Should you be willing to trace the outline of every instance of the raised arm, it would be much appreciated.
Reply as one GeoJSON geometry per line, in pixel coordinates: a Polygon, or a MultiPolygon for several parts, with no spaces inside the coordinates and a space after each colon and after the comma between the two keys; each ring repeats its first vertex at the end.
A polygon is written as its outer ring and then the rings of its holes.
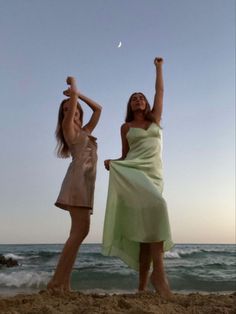
{"type": "Polygon", "coordinates": [[[89,121],[83,128],[85,130],[90,133],[92,133],[92,132],[96,126],[99,120],[102,108],[99,104],[89,98],[84,95],[83,95],[80,93],[78,93],[78,97],[84,102],[91,108],[93,112],[91,117],[89,121]]]}
{"type": "Polygon", "coordinates": [[[163,103],[164,87],[162,70],[163,60],[163,59],[158,57],[156,58],[155,58],[154,62],[156,69],[156,74],[155,91],[154,102],[152,110],[152,112],[157,124],[159,124],[161,119],[163,107],[163,103]]]}
{"type": "Polygon", "coordinates": [[[66,104],[66,107],[64,104],[64,118],[62,124],[63,132],[68,142],[74,141],[73,140],[75,135],[74,124],[74,119],[77,108],[78,90],[77,92],[76,82],[75,78],[71,77],[67,77],[66,81],[69,86],[68,91],[69,98],[66,104]]]}

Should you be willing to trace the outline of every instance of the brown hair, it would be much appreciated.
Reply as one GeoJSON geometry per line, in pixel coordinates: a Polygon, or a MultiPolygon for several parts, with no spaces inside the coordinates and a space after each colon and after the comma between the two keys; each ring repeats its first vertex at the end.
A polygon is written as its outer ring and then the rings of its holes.
{"type": "Polygon", "coordinates": [[[146,103],[146,108],[144,113],[145,115],[145,119],[151,121],[151,122],[155,122],[155,119],[153,115],[152,114],[150,105],[146,97],[143,93],[139,92],[134,92],[130,97],[127,104],[127,110],[126,115],[125,122],[129,122],[133,121],[134,117],[134,115],[131,106],[131,101],[133,96],[137,94],[141,94],[144,98],[146,103]]]}
{"type": "MultiPolygon", "coordinates": [[[[64,117],[63,105],[68,101],[68,99],[64,99],[61,103],[59,108],[58,115],[58,119],[55,135],[57,141],[56,152],[57,156],[61,158],[66,158],[70,157],[70,153],[68,145],[64,137],[62,126],[62,124],[64,117]]],[[[83,124],[83,111],[79,103],[77,101],[77,106],[80,113],[80,117],[81,125],[83,124]]]]}

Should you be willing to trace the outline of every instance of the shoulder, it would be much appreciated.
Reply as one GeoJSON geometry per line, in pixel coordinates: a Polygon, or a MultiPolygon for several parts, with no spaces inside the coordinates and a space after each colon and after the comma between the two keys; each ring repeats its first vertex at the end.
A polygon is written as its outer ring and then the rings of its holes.
{"type": "Polygon", "coordinates": [[[121,125],[121,134],[126,134],[128,131],[130,127],[130,123],[125,123],[121,125]]]}

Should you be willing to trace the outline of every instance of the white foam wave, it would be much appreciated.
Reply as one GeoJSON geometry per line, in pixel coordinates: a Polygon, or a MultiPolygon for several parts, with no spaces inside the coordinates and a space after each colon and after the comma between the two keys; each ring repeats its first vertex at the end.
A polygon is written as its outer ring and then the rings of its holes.
{"type": "Polygon", "coordinates": [[[165,253],[165,257],[168,258],[183,258],[192,254],[201,253],[205,254],[210,253],[233,253],[233,249],[232,251],[230,251],[224,248],[176,248],[172,250],[174,251],[166,252],[165,253]]]}
{"type": "Polygon", "coordinates": [[[167,251],[166,253],[165,251],[164,257],[168,259],[170,259],[181,258],[178,253],[179,252],[174,251],[170,252],[172,251],[167,251]]]}
{"type": "Polygon", "coordinates": [[[194,253],[200,253],[203,251],[199,249],[185,249],[187,250],[183,249],[176,249],[176,251],[180,256],[183,255],[190,255],[194,253]]]}
{"type": "Polygon", "coordinates": [[[16,288],[23,287],[35,287],[39,288],[41,286],[45,286],[49,280],[51,276],[51,273],[43,271],[39,272],[34,272],[20,271],[18,272],[13,272],[9,274],[0,274],[0,286],[5,287],[18,287],[16,288]]]}
{"type": "Polygon", "coordinates": [[[165,257],[168,258],[172,259],[175,258],[179,258],[190,255],[196,253],[201,253],[204,251],[202,250],[197,248],[193,249],[179,249],[177,248],[172,251],[165,252],[165,257]]]}
{"type": "Polygon", "coordinates": [[[232,248],[230,251],[229,248],[217,248],[213,249],[209,248],[210,249],[204,248],[200,251],[205,252],[207,252],[212,253],[210,252],[217,253],[236,253],[236,247],[232,247],[232,248]]]}
{"type": "Polygon", "coordinates": [[[24,256],[20,256],[12,253],[8,253],[3,255],[5,256],[3,257],[7,258],[11,258],[15,260],[20,260],[26,258],[24,256]]]}

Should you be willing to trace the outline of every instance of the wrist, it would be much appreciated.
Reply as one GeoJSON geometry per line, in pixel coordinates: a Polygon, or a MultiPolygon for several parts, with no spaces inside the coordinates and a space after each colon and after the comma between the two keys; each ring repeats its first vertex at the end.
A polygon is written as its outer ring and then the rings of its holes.
{"type": "Polygon", "coordinates": [[[78,95],[76,90],[71,90],[70,95],[73,96],[77,96],[78,98],[78,95]]]}

